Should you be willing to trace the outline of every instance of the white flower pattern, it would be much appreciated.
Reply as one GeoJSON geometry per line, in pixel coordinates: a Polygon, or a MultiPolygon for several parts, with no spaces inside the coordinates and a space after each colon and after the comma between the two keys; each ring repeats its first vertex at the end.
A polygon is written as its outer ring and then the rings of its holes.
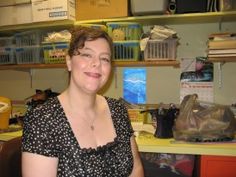
{"type": "Polygon", "coordinates": [[[80,148],[79,144],[74,136],[73,132],[57,97],[50,99],[44,104],[39,106],[32,110],[28,111],[24,119],[22,146],[22,151],[30,152],[52,157],[58,157],[59,161],[57,173],[57,177],[127,177],[131,173],[133,166],[133,159],[131,150],[130,139],[133,133],[133,130],[128,117],[127,110],[121,102],[113,98],[105,97],[108,103],[116,132],[117,136],[114,141],[96,149],[88,148],[80,148]]]}

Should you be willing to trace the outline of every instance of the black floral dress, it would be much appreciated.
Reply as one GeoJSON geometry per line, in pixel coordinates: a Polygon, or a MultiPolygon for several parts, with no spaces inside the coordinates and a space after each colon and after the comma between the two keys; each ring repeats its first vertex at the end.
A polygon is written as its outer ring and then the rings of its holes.
{"type": "Polygon", "coordinates": [[[131,126],[125,106],[116,99],[105,97],[109,106],[113,122],[117,135],[113,142],[107,144],[96,149],[90,148],[80,148],[79,144],[74,135],[60,103],[56,96],[45,103],[30,111],[28,111],[24,119],[22,146],[22,151],[34,153],[50,157],[57,157],[59,161],[57,172],[57,177],[127,177],[131,173],[133,166],[133,159],[131,150],[130,139],[133,133],[133,130],[131,126]]]}

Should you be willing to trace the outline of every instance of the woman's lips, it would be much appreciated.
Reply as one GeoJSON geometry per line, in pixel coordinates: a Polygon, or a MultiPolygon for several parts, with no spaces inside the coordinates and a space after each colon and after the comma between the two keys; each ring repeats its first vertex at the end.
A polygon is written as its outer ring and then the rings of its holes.
{"type": "Polygon", "coordinates": [[[101,74],[100,73],[86,72],[85,73],[86,75],[90,77],[96,78],[100,78],[101,76],[101,74]]]}

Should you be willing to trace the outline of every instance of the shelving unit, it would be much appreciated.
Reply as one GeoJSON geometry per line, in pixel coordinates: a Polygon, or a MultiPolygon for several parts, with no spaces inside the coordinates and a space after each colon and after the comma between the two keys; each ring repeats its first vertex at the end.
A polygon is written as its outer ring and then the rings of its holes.
{"type": "Polygon", "coordinates": [[[161,24],[179,24],[200,23],[198,22],[204,23],[228,21],[235,21],[236,17],[236,11],[229,11],[227,12],[216,12],[198,13],[194,13],[167,15],[156,15],[138,16],[134,16],[118,18],[101,19],[95,20],[87,20],[79,21],[63,20],[53,21],[43,22],[24,24],[20,25],[0,26],[0,35],[7,34],[11,33],[12,32],[24,30],[29,29],[41,28],[60,27],[70,27],[77,26],[81,24],[91,23],[100,24],[104,24],[108,22],[121,22],[125,21],[130,22],[138,22],[145,25],[149,24],[149,25],[158,23],[161,24]]]}
{"type": "Polygon", "coordinates": [[[138,22],[142,24],[150,25],[155,24],[156,24],[157,21],[159,24],[183,24],[200,23],[198,22],[205,23],[215,22],[230,21],[235,21],[236,17],[236,11],[230,11],[226,12],[217,12],[197,13],[177,14],[171,15],[173,14],[167,15],[156,15],[138,16],[134,16],[121,18],[117,18],[93,20],[76,21],[74,24],[75,26],[78,25],[86,23],[99,23],[101,24],[109,22],[120,22],[124,21],[131,22],[138,22]]]}
{"type": "Polygon", "coordinates": [[[212,62],[236,62],[236,57],[225,57],[219,58],[221,57],[214,57],[216,58],[212,57],[212,58],[207,59],[212,62]]]}
{"type": "Polygon", "coordinates": [[[74,26],[74,21],[70,20],[57,20],[59,21],[55,21],[41,22],[33,23],[17,25],[4,26],[0,26],[0,35],[10,35],[15,33],[16,32],[25,31],[23,30],[40,29],[57,28],[69,28],[74,26]]]}
{"type": "MultiPolygon", "coordinates": [[[[139,67],[141,66],[146,67],[163,66],[168,66],[179,67],[179,62],[177,61],[147,61],[149,62],[141,61],[115,61],[111,64],[113,64],[113,66],[122,67],[127,67],[125,66],[134,67],[139,67]]],[[[39,69],[56,68],[66,68],[66,65],[64,64],[20,64],[18,65],[0,65],[0,70],[23,69],[39,69]]]]}
{"type": "MultiPolygon", "coordinates": [[[[65,20],[44,22],[16,25],[4,26],[0,27],[0,36],[9,35],[20,31],[32,29],[65,28],[69,28],[83,24],[91,23],[96,24],[105,24],[108,22],[121,22],[125,21],[130,22],[138,22],[144,25],[152,25],[157,23],[160,24],[182,24],[201,23],[220,22],[218,23],[229,21],[235,21],[236,17],[236,11],[231,11],[227,12],[218,12],[196,13],[183,14],[165,15],[155,15],[139,16],[135,16],[120,18],[114,18],[106,19],[77,21],[65,20]]],[[[144,66],[142,67],[168,66],[179,67],[179,61],[161,61],[163,60],[157,61],[135,61],[131,62],[129,61],[121,62],[115,61],[113,66],[124,67],[128,66],[131,67],[139,67],[144,66]]],[[[0,65],[0,70],[14,69],[41,68],[41,69],[46,68],[65,68],[65,64],[25,64],[23,65],[0,65]]],[[[211,61],[216,62],[235,62],[236,58],[230,58],[220,59],[212,58],[211,61]]]]}

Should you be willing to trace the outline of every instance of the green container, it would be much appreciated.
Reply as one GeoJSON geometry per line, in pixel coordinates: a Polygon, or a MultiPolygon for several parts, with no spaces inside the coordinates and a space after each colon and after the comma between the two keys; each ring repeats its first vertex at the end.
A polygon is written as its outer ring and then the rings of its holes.
{"type": "Polygon", "coordinates": [[[115,22],[111,23],[107,23],[108,32],[109,36],[111,36],[114,42],[115,41],[120,41],[127,40],[125,41],[132,40],[140,40],[142,32],[142,28],[141,24],[133,22],[115,22]]]}
{"type": "Polygon", "coordinates": [[[44,61],[47,65],[48,64],[65,63],[66,61],[66,57],[68,50],[69,46],[69,42],[60,42],[50,43],[47,42],[43,43],[42,44],[44,56],[44,61]]]}
{"type": "Polygon", "coordinates": [[[113,59],[116,61],[138,61],[140,57],[140,46],[139,41],[117,41],[113,43],[113,59]]]}

